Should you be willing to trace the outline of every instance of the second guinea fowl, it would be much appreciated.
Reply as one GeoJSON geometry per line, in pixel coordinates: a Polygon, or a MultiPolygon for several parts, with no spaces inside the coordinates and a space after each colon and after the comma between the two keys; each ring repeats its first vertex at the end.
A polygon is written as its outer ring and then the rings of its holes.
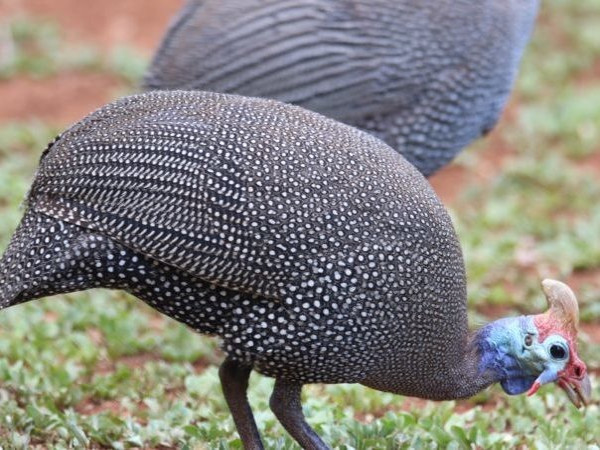
{"type": "Polygon", "coordinates": [[[538,7],[537,0],[189,0],[164,36],[145,79],[145,89],[195,89],[277,99],[316,111],[374,134],[401,153],[425,175],[431,174],[451,161],[460,150],[493,128],[505,104],[515,77],[520,59],[531,32],[538,7]]]}
{"type": "Polygon", "coordinates": [[[125,98],[101,108],[63,133],[44,152],[26,203],[26,212],[0,263],[0,307],[5,307],[44,296],[97,287],[127,290],[160,311],[199,332],[220,336],[227,358],[219,371],[224,393],[245,448],[261,448],[261,440],[245,395],[251,370],[276,378],[271,407],[282,424],[304,449],[327,448],[306,423],[301,410],[300,393],[305,383],[359,383],[379,390],[437,400],[468,397],[498,381],[508,394],[533,393],[543,384],[556,382],[576,405],[589,400],[590,388],[585,366],[576,353],[578,306],[572,291],[560,282],[545,281],[544,287],[551,308],[544,314],[503,319],[489,324],[474,333],[468,332],[465,275],[461,252],[450,218],[426,181],[405,159],[375,137],[312,112],[274,101],[208,93],[175,91],[152,93],[125,98]]]}

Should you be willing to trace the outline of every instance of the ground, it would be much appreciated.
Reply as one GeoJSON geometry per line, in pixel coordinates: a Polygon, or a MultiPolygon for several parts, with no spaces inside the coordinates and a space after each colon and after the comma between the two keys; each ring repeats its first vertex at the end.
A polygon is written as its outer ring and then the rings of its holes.
{"type": "MultiPolygon", "coordinates": [[[[568,281],[578,293],[581,307],[581,354],[593,375],[595,402],[584,411],[575,410],[557,388],[549,385],[533,398],[507,397],[495,387],[468,401],[434,403],[384,394],[356,386],[309,386],[305,391],[305,411],[313,427],[336,448],[561,448],[597,448],[600,441],[598,376],[600,372],[600,37],[600,0],[544,0],[533,40],[527,51],[515,91],[498,127],[486,138],[472,145],[457,161],[430,180],[451,212],[463,246],[468,272],[471,321],[475,325],[508,314],[540,312],[545,307],[538,280],[548,276],[568,281]]],[[[241,448],[219,389],[217,369],[221,356],[214,340],[197,335],[119,292],[95,291],[46,299],[0,312],[0,447],[5,448],[241,448]]],[[[0,9],[0,249],[6,245],[21,213],[18,207],[28,187],[41,151],[57,132],[113,98],[133,91],[164,29],[181,2],[170,0],[106,0],[98,3],[75,0],[1,0],[0,9]]],[[[266,404],[273,381],[257,376],[251,379],[250,399],[269,448],[297,448],[274,419],[266,404]]]]}

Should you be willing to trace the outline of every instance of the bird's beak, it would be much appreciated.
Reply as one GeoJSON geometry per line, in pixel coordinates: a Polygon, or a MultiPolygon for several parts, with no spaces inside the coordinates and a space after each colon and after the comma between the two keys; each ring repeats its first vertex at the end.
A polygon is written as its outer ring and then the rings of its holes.
{"type": "Polygon", "coordinates": [[[591,400],[591,383],[583,363],[576,365],[579,370],[575,370],[573,374],[573,369],[556,373],[550,370],[544,371],[533,384],[526,394],[529,396],[535,394],[541,386],[550,382],[555,381],[557,385],[565,391],[570,401],[578,408],[582,406],[587,406],[591,400]]]}
{"type": "Polygon", "coordinates": [[[587,406],[591,400],[591,383],[587,372],[581,379],[571,378],[564,376],[559,378],[557,381],[558,386],[565,391],[570,401],[578,408],[582,406],[587,406]]]}

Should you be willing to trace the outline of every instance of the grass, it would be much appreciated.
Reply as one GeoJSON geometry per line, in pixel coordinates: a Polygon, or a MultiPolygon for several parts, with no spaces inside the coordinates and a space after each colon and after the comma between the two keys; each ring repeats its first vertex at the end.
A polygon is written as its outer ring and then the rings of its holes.
{"type": "Polygon", "coordinates": [[[115,76],[127,83],[129,87],[134,87],[143,74],[146,66],[146,59],[132,48],[125,46],[118,46],[105,53],[93,45],[75,45],[65,42],[61,35],[60,31],[53,23],[28,16],[11,17],[0,24],[3,30],[0,34],[0,80],[18,76],[27,76],[35,78],[44,78],[57,75],[63,72],[72,71],[104,73],[115,76]]]}
{"type": "MultiPolygon", "coordinates": [[[[600,0],[544,0],[533,41],[526,54],[509,119],[503,122],[495,138],[479,142],[458,159],[466,174],[476,173],[500,147],[509,149],[490,180],[472,176],[451,208],[465,253],[470,286],[469,299],[474,323],[506,313],[542,311],[545,305],[537,282],[546,275],[577,281],[583,325],[597,328],[600,323],[600,182],[600,163],[593,160],[600,150],[600,28],[600,0]]],[[[221,357],[216,341],[193,333],[134,299],[119,292],[91,291],[32,302],[5,310],[0,315],[0,448],[35,448],[242,448],[221,394],[216,370],[221,357]]],[[[597,448],[600,441],[600,411],[597,402],[583,411],[575,410],[557,388],[549,385],[533,398],[505,396],[495,387],[468,401],[437,403],[416,401],[351,385],[306,387],[304,407],[309,421],[330,445],[341,449],[454,448],[597,448]]],[[[0,37],[0,48],[10,48],[0,55],[0,76],[8,80],[20,76],[47,78],[71,71],[92,71],[118,77],[127,90],[142,74],[144,61],[133,49],[123,48],[103,52],[92,46],[70,47],[53,24],[30,17],[8,18],[9,31],[0,37]]],[[[20,216],[18,206],[27,189],[42,150],[60,129],[53,125],[36,121],[0,124],[0,247],[4,248],[20,216]]],[[[273,380],[253,375],[249,396],[268,449],[297,449],[267,407],[273,380]]],[[[584,333],[580,353],[597,375],[600,366],[600,347],[584,333]]],[[[597,376],[593,396],[600,399],[597,376]]]]}

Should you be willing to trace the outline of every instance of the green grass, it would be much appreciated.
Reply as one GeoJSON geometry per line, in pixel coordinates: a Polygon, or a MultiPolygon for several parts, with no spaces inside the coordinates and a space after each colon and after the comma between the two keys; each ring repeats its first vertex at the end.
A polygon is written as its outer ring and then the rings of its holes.
{"type": "Polygon", "coordinates": [[[133,87],[143,74],[146,66],[146,59],[133,49],[126,46],[119,46],[104,52],[92,45],[75,45],[65,42],[59,30],[53,23],[27,16],[16,16],[0,22],[0,48],[5,50],[0,53],[0,80],[9,79],[16,76],[26,76],[36,78],[45,78],[69,71],[90,72],[102,73],[115,76],[133,87]]]}
{"type": "MultiPolygon", "coordinates": [[[[451,208],[464,250],[469,278],[469,299],[474,323],[489,319],[490,304],[500,311],[533,313],[546,308],[538,283],[543,276],[565,278],[589,274],[578,290],[583,325],[600,324],[600,167],[590,172],[590,159],[600,151],[600,81],[597,68],[600,60],[600,0],[544,0],[533,42],[527,52],[516,90],[515,119],[500,126],[501,141],[512,149],[494,176],[484,181],[475,176],[451,208]]],[[[89,291],[13,307],[0,313],[0,448],[16,448],[242,448],[219,388],[217,369],[221,355],[214,340],[193,333],[132,298],[119,292],[89,291]]],[[[340,449],[453,448],[600,448],[599,378],[593,377],[595,404],[582,411],[575,410],[557,388],[549,385],[533,398],[505,396],[495,387],[466,402],[422,403],[352,385],[306,387],[304,406],[309,421],[330,445],[340,449]]],[[[53,24],[28,18],[9,18],[9,33],[0,37],[12,50],[0,63],[0,77],[52,77],[67,71],[90,71],[119,76],[126,84],[134,84],[143,71],[144,59],[128,47],[102,53],[92,46],[70,47],[53,24]]],[[[42,122],[0,123],[0,247],[4,248],[21,214],[18,207],[28,187],[42,150],[59,130],[42,122]]],[[[297,449],[267,407],[273,380],[253,375],[249,396],[268,449],[297,449]]],[[[458,162],[468,171],[476,172],[483,161],[496,151],[491,139],[475,144],[458,162]]],[[[590,368],[600,370],[600,347],[583,333],[580,352],[590,368]]]]}

